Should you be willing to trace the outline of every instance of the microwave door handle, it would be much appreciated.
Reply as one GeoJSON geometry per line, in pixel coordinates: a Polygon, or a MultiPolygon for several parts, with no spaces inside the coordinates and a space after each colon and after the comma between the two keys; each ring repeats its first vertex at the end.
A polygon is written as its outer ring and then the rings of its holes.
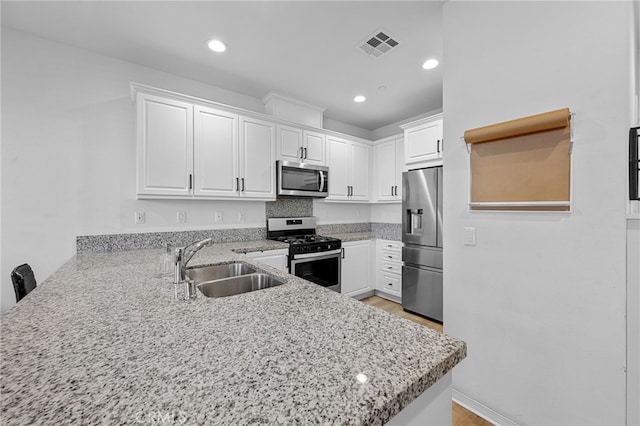
{"type": "Polygon", "coordinates": [[[320,188],[319,186],[320,192],[325,192],[325,178],[324,173],[323,171],[319,171],[320,181],[320,188]]]}

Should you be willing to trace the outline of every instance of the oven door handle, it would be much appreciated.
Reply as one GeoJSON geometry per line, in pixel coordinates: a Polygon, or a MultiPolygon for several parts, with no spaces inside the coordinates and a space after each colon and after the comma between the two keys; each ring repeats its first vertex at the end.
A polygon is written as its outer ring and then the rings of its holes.
{"type": "Polygon", "coordinates": [[[311,259],[315,260],[319,260],[328,258],[333,257],[340,254],[342,249],[338,249],[334,250],[315,253],[295,254],[291,256],[291,263],[300,263],[296,261],[298,260],[311,259]]]}

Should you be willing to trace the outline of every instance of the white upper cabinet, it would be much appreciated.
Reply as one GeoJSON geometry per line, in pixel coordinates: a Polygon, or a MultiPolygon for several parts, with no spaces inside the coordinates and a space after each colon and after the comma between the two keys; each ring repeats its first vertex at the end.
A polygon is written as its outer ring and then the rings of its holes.
{"type": "Polygon", "coordinates": [[[441,163],[443,154],[443,145],[442,141],[443,129],[443,123],[442,114],[434,116],[400,126],[404,129],[405,142],[404,151],[405,168],[409,169],[422,167],[428,165],[433,165],[434,161],[441,163]]]}
{"type": "Polygon", "coordinates": [[[329,168],[329,195],[326,200],[329,201],[350,201],[369,202],[369,183],[370,153],[371,147],[365,144],[328,135],[326,139],[327,161],[329,168]]]}
{"type": "Polygon", "coordinates": [[[303,155],[302,146],[302,130],[298,128],[277,124],[277,148],[278,158],[281,160],[297,162],[301,161],[303,155]]]}
{"type": "Polygon", "coordinates": [[[351,190],[350,199],[356,201],[361,201],[365,202],[369,201],[370,177],[370,158],[371,146],[355,142],[351,142],[350,145],[349,157],[351,190]]]}
{"type": "Polygon", "coordinates": [[[229,197],[237,196],[238,186],[236,180],[240,176],[239,167],[238,115],[224,111],[200,106],[194,106],[194,181],[195,195],[200,196],[229,197]]]}
{"type": "Polygon", "coordinates": [[[303,130],[303,162],[318,165],[326,165],[325,156],[325,135],[321,133],[307,130],[303,130]]]}
{"type": "Polygon", "coordinates": [[[275,182],[275,167],[276,157],[275,134],[275,124],[254,118],[240,117],[241,160],[240,187],[239,193],[241,197],[259,199],[275,199],[276,195],[275,182]]]}
{"type": "Polygon", "coordinates": [[[195,102],[189,102],[189,97],[168,92],[166,97],[156,95],[165,93],[158,89],[148,88],[152,93],[146,93],[137,86],[132,85],[132,89],[136,90],[137,114],[137,194],[139,198],[195,198],[228,199],[248,198],[268,201],[276,199],[275,176],[276,146],[276,123],[255,118],[241,116],[229,110],[195,102]]]}
{"type": "Polygon", "coordinates": [[[404,163],[404,141],[402,136],[398,136],[378,144],[374,146],[374,163],[375,201],[382,202],[400,202],[402,198],[402,175],[404,163]]]}
{"type": "Polygon", "coordinates": [[[193,161],[193,129],[192,125],[193,117],[193,106],[188,103],[141,93],[137,93],[136,97],[137,107],[137,193],[155,196],[183,197],[192,195],[193,161]]]}
{"type": "Polygon", "coordinates": [[[327,158],[327,164],[329,167],[329,191],[328,200],[348,200],[349,184],[348,151],[349,141],[338,138],[329,135],[326,142],[327,158]]]}
{"type": "Polygon", "coordinates": [[[325,165],[325,135],[321,133],[278,124],[277,127],[277,148],[278,158],[281,160],[313,164],[318,165],[325,165]]]}

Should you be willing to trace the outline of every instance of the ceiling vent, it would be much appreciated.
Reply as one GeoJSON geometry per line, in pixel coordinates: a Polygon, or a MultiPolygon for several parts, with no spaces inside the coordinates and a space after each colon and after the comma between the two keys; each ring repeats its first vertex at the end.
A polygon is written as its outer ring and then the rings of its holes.
{"type": "Polygon", "coordinates": [[[383,56],[399,45],[397,38],[393,37],[387,30],[379,30],[374,33],[365,39],[359,47],[363,51],[367,54],[376,58],[383,56]]]}

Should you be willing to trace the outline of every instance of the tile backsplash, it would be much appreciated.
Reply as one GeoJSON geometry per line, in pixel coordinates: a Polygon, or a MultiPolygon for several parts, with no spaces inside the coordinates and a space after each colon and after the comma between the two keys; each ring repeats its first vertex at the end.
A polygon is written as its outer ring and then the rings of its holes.
{"type": "Polygon", "coordinates": [[[271,201],[265,203],[265,210],[266,218],[295,217],[308,217],[313,216],[313,202],[312,198],[295,198],[279,198],[275,201],[271,202],[271,201]]]}

